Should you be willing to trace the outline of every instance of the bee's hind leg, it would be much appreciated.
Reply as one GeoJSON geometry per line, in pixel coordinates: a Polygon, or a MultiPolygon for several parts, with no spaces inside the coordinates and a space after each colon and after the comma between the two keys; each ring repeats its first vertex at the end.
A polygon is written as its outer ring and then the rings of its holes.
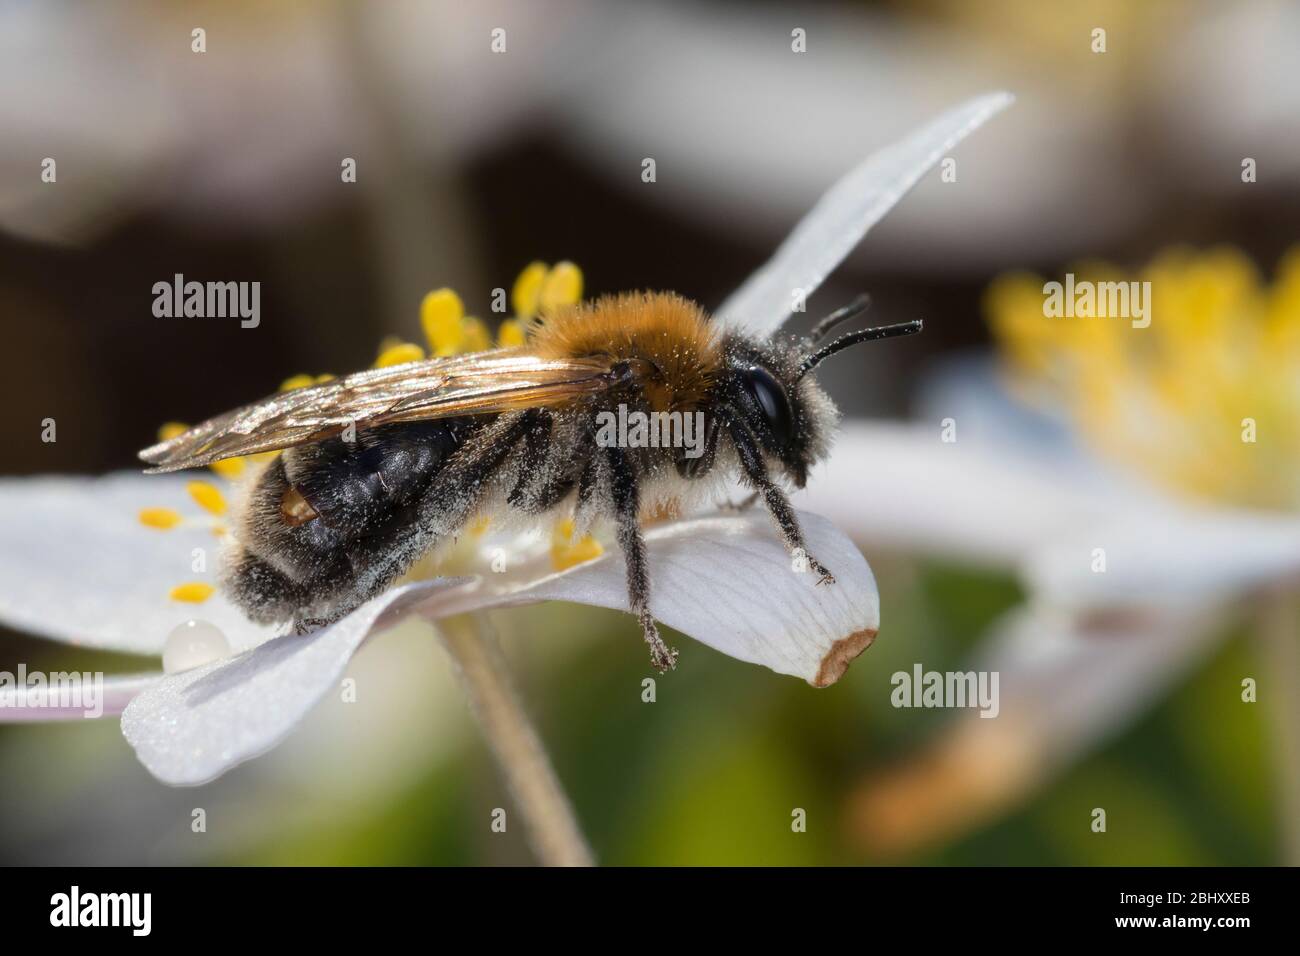
{"type": "Polygon", "coordinates": [[[610,469],[610,481],[617,528],[617,538],[625,559],[630,608],[642,625],[644,638],[649,646],[652,664],[662,673],[674,667],[678,656],[677,650],[668,646],[661,637],[648,608],[650,585],[645,545],[639,522],[639,489],[636,475],[622,448],[608,448],[607,458],[610,469]]]}
{"type": "Polygon", "coordinates": [[[731,433],[742,467],[749,482],[761,496],[776,523],[789,550],[801,553],[807,561],[809,568],[819,576],[818,584],[833,584],[835,580],[833,574],[817,561],[808,551],[794,510],[782,489],[770,478],[756,442],[748,430],[738,424],[732,424],[731,433]]]}

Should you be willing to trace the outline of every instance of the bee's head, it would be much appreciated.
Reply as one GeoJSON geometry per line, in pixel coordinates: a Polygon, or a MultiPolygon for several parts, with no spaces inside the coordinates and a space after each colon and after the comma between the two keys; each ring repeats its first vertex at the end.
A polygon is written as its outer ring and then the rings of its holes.
{"type": "Polygon", "coordinates": [[[737,337],[725,346],[726,362],[719,390],[723,416],[748,431],[771,460],[777,463],[796,487],[804,487],[810,467],[823,457],[829,446],[829,437],[838,416],[835,406],[813,379],[800,372],[802,354],[797,345],[773,342],[761,344],[737,337]]]}
{"type": "Polygon", "coordinates": [[[775,460],[797,488],[805,485],[809,469],[826,454],[838,413],[833,403],[810,374],[822,360],[843,349],[862,342],[920,331],[920,321],[863,330],[845,335],[823,346],[821,342],[833,327],[864,312],[869,302],[864,295],[819,323],[807,339],[788,343],[774,341],[760,344],[736,335],[724,343],[725,365],[719,397],[725,414],[750,432],[770,458],[775,460]]]}

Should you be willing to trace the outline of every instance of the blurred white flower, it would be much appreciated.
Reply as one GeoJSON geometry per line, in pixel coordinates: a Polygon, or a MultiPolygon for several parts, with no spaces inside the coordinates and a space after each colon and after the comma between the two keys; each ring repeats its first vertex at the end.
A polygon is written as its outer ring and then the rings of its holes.
{"type": "Polygon", "coordinates": [[[1152,282],[1154,322],[1145,330],[1111,319],[1048,319],[1043,316],[1041,279],[1015,276],[994,286],[989,303],[1022,399],[1016,399],[988,361],[963,361],[932,378],[922,397],[919,425],[859,424],[844,428],[835,465],[799,499],[871,546],[954,555],[1016,572],[1028,591],[1028,602],[994,627],[973,667],[1001,672],[1002,712],[995,721],[958,716],[931,748],[865,783],[855,803],[854,827],[872,847],[901,851],[948,835],[1004,809],[1156,701],[1164,688],[1198,661],[1232,613],[1300,587],[1300,390],[1300,254],[1287,258],[1273,287],[1264,287],[1240,256],[1227,250],[1196,255],[1178,251],[1159,259],[1143,274],[1152,282]],[[1049,404],[1031,408],[1025,394],[1049,404]],[[1257,417],[1260,432],[1242,431],[1257,417]]]}

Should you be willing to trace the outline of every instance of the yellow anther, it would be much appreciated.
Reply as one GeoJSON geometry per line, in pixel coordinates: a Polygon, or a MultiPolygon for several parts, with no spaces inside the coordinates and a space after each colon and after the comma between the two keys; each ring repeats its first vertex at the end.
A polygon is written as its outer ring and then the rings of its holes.
{"type": "Polygon", "coordinates": [[[190,427],[182,423],[174,422],[169,422],[162,425],[158,431],[158,440],[161,442],[167,441],[183,433],[190,427]]]}
{"type": "Polygon", "coordinates": [[[557,522],[553,530],[551,546],[551,559],[553,568],[559,572],[594,559],[602,555],[605,549],[591,536],[587,535],[577,541],[573,540],[575,528],[574,521],[570,518],[557,522]]]}
{"type": "Polygon", "coordinates": [[[478,318],[468,317],[462,321],[462,339],[460,351],[468,353],[489,350],[492,346],[491,336],[484,322],[478,318]]]}
{"type": "Polygon", "coordinates": [[[315,384],[316,380],[313,376],[304,373],[295,375],[283,381],[279,387],[279,391],[283,392],[305,387],[315,384]]]}
{"type": "Polygon", "coordinates": [[[386,348],[381,353],[374,364],[374,368],[382,368],[424,359],[424,350],[418,345],[411,343],[400,343],[386,348]]]}
{"type": "Polygon", "coordinates": [[[186,486],[188,492],[193,500],[203,509],[214,515],[220,515],[225,513],[227,509],[227,504],[220,490],[209,482],[201,481],[189,481],[186,486]]]}
{"type": "Polygon", "coordinates": [[[565,261],[558,264],[550,270],[541,289],[540,300],[540,307],[543,314],[558,308],[577,304],[581,299],[583,284],[583,278],[580,269],[571,262],[565,261]]]}
{"type": "Polygon", "coordinates": [[[234,479],[243,475],[246,467],[245,459],[241,457],[235,457],[214,462],[209,466],[212,471],[223,478],[234,479]]]}
{"type": "Polygon", "coordinates": [[[498,345],[503,348],[517,347],[523,345],[526,339],[523,323],[517,319],[509,319],[502,322],[498,330],[498,345]]]}
{"type": "Polygon", "coordinates": [[[490,517],[485,516],[475,520],[469,526],[470,533],[475,537],[480,537],[486,533],[490,526],[490,517]]]}
{"type": "Polygon", "coordinates": [[[140,509],[137,519],[145,526],[163,530],[168,530],[180,524],[183,520],[181,514],[174,509],[162,507],[140,509]]]}
{"type": "Polygon", "coordinates": [[[456,354],[461,348],[464,332],[462,321],[464,317],[464,306],[458,295],[450,289],[444,288],[427,293],[420,306],[420,320],[431,354],[438,356],[456,354]]]}
{"type": "Polygon", "coordinates": [[[168,595],[172,600],[189,603],[202,603],[211,597],[215,590],[212,585],[202,582],[188,582],[176,586],[171,589],[168,595]]]}
{"type": "Polygon", "coordinates": [[[1300,458],[1300,416],[1294,398],[1294,382],[1300,381],[1300,289],[1285,262],[1270,286],[1249,259],[1235,249],[1196,250],[1179,246],[1161,253],[1134,276],[1105,263],[1081,263],[1071,268],[1078,308],[1049,316],[1045,308],[1047,286],[1042,278],[1020,273],[1002,277],[990,287],[986,302],[995,336],[1026,398],[1045,397],[1071,415],[1081,435],[1102,452],[1189,497],[1274,509],[1294,509],[1300,502],[1293,476],[1300,458]]]}
{"type": "Polygon", "coordinates": [[[321,384],[332,380],[336,377],[329,373],[324,373],[315,377],[314,384],[321,384]]]}
{"type": "Polygon", "coordinates": [[[542,288],[548,276],[548,267],[544,262],[534,261],[523,269],[513,285],[511,296],[511,304],[516,316],[529,320],[537,314],[542,288]]]}
{"type": "Polygon", "coordinates": [[[224,525],[216,524],[211,527],[211,532],[214,537],[221,538],[225,537],[229,531],[224,525]]]}

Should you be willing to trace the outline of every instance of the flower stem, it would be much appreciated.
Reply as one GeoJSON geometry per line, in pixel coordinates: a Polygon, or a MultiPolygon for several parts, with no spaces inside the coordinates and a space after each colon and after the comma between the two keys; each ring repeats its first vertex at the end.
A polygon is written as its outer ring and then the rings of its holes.
{"type": "Polygon", "coordinates": [[[485,613],[477,612],[441,619],[437,624],[444,645],[455,662],[459,677],[473,711],[496,758],[525,823],[530,845],[544,866],[590,866],[594,863],[590,848],[582,834],[543,745],[514,688],[494,630],[485,613]]]}
{"type": "Polygon", "coordinates": [[[1264,593],[1260,621],[1260,632],[1269,679],[1264,692],[1269,697],[1269,712],[1272,718],[1279,786],[1279,805],[1281,810],[1284,865],[1300,865],[1300,679],[1300,627],[1297,622],[1297,598],[1294,592],[1280,588],[1264,593]]]}

